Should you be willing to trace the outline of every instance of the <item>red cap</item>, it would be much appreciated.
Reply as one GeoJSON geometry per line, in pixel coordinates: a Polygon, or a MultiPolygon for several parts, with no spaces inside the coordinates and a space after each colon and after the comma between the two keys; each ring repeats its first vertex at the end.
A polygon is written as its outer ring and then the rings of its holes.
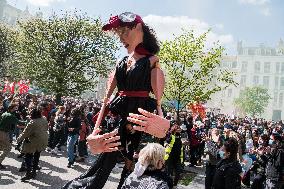
{"type": "Polygon", "coordinates": [[[128,12],[124,13],[122,13],[122,14],[110,17],[109,22],[109,23],[103,26],[102,29],[105,31],[112,30],[110,29],[116,28],[122,26],[126,26],[134,23],[138,24],[139,23],[144,23],[141,17],[138,15],[128,12]]]}

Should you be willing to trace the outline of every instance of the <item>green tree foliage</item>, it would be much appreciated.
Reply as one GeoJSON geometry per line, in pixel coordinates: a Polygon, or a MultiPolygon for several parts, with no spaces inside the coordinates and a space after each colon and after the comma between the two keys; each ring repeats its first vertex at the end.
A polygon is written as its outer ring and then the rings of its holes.
{"type": "Polygon", "coordinates": [[[257,87],[252,87],[250,88],[248,87],[243,90],[240,94],[239,98],[236,98],[235,101],[236,106],[237,106],[244,112],[254,117],[258,115],[260,116],[264,111],[268,104],[270,99],[271,99],[267,89],[263,88],[259,86],[255,86],[257,87]]]}
{"type": "Polygon", "coordinates": [[[165,69],[166,81],[166,86],[164,96],[168,101],[175,101],[177,104],[176,111],[178,112],[185,107],[188,103],[192,103],[198,101],[204,102],[210,99],[213,94],[224,89],[233,84],[236,85],[233,79],[234,73],[221,68],[220,65],[221,58],[225,49],[216,43],[213,48],[207,49],[205,48],[205,44],[207,36],[210,31],[208,31],[199,36],[195,36],[193,31],[185,31],[182,35],[176,37],[171,41],[162,42],[160,54],[159,53],[162,65],[165,69]]]}
{"type": "Polygon", "coordinates": [[[15,52],[14,50],[16,45],[16,32],[6,25],[0,23],[0,76],[1,80],[5,77],[7,76],[7,69],[8,71],[11,66],[10,61],[12,59],[15,52]]]}
{"type": "Polygon", "coordinates": [[[102,31],[102,24],[100,19],[92,19],[84,15],[76,13],[61,15],[53,15],[48,19],[41,19],[39,18],[19,23],[19,28],[20,32],[17,61],[17,65],[12,72],[21,78],[27,78],[36,83],[37,86],[55,94],[58,100],[64,95],[79,95],[85,90],[94,88],[96,84],[94,80],[98,75],[102,76],[106,76],[111,68],[115,63],[115,53],[118,48],[116,39],[112,36],[102,31]]]}

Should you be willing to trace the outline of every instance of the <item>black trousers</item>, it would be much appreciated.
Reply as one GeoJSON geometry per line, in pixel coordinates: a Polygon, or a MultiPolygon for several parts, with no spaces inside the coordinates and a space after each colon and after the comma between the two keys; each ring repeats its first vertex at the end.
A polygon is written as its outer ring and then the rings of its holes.
{"type": "Polygon", "coordinates": [[[48,147],[53,148],[55,147],[53,147],[54,139],[55,134],[53,133],[55,133],[52,127],[50,129],[49,127],[49,132],[48,143],[48,147]]]}
{"type": "Polygon", "coordinates": [[[30,172],[32,170],[36,170],[36,169],[38,166],[40,155],[41,152],[36,151],[35,153],[26,153],[25,156],[25,162],[27,170],[27,172],[30,172]]]}
{"type": "MultiPolygon", "coordinates": [[[[86,189],[102,189],[104,186],[111,172],[115,165],[116,165],[118,156],[120,156],[120,152],[118,151],[116,152],[104,153],[100,154],[98,158],[90,168],[90,169],[79,177],[69,182],[63,186],[63,189],[73,189],[77,188],[86,189]]],[[[126,178],[121,178],[124,179],[126,178]]]]}
{"type": "Polygon", "coordinates": [[[197,165],[198,155],[199,145],[197,146],[191,146],[190,149],[190,163],[193,165],[197,165]]]}
{"type": "MultiPolygon", "coordinates": [[[[124,159],[127,158],[125,148],[126,150],[126,141],[127,137],[126,132],[126,128],[122,126],[120,126],[118,131],[120,138],[121,145],[124,149],[124,150],[113,152],[100,154],[98,158],[89,169],[89,170],[77,178],[69,182],[63,186],[63,189],[79,189],[77,188],[84,189],[102,189],[107,181],[108,178],[112,170],[115,166],[118,161],[118,159],[123,157],[124,159]]],[[[130,173],[129,172],[125,166],[122,172],[121,177],[118,188],[119,189],[128,175],[130,173]]],[[[125,126],[126,119],[123,119],[120,124],[125,126]]],[[[140,138],[138,139],[136,138],[132,140],[139,140],[136,142],[140,143],[140,138]]]]}
{"type": "Polygon", "coordinates": [[[174,186],[177,186],[178,182],[180,178],[180,176],[182,172],[182,165],[181,160],[180,160],[178,155],[177,154],[173,154],[177,156],[173,157],[172,158],[170,153],[170,156],[168,160],[166,162],[166,169],[168,174],[172,177],[173,177],[173,182],[174,186]]]}
{"type": "Polygon", "coordinates": [[[257,174],[253,180],[253,182],[251,186],[251,189],[264,189],[264,183],[266,179],[266,178],[264,174],[257,174]]]}
{"type": "Polygon", "coordinates": [[[216,169],[216,165],[207,164],[206,167],[206,172],[205,170],[206,175],[205,180],[205,189],[211,189],[213,183],[213,179],[215,174],[216,169]]]}
{"type": "Polygon", "coordinates": [[[88,141],[84,140],[83,141],[79,141],[78,144],[78,150],[80,158],[81,157],[85,157],[83,156],[88,155],[87,146],[86,142],[88,141]]]}
{"type": "Polygon", "coordinates": [[[64,128],[61,129],[57,131],[54,131],[54,135],[53,140],[51,143],[51,144],[50,148],[54,149],[55,147],[60,148],[63,144],[64,146],[64,140],[65,140],[64,136],[65,130],[64,132],[64,128]]]}

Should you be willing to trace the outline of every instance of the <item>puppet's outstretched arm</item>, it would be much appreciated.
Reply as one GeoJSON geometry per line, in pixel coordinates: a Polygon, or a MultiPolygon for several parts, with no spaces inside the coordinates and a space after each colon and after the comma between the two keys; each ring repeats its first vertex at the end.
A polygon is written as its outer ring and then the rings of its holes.
{"type": "Polygon", "coordinates": [[[95,124],[94,131],[98,128],[99,128],[100,125],[105,113],[105,109],[110,97],[111,96],[113,92],[116,87],[117,83],[116,78],[114,72],[112,72],[109,78],[107,86],[106,95],[104,99],[103,100],[102,106],[98,116],[97,120],[95,124]]]}
{"type": "Polygon", "coordinates": [[[154,94],[156,98],[157,102],[157,110],[159,115],[163,117],[163,113],[161,107],[161,101],[163,94],[165,86],[165,79],[164,74],[160,67],[159,62],[159,61],[158,57],[154,56],[150,58],[151,65],[154,65],[154,67],[151,71],[151,84],[153,91],[154,94]]]}

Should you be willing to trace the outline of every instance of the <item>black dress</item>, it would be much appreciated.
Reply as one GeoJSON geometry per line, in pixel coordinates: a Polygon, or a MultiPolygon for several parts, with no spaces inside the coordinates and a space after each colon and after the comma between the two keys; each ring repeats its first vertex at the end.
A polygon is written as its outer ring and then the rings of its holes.
{"type": "MultiPolygon", "coordinates": [[[[136,61],[136,62],[127,72],[127,63],[128,57],[125,57],[120,61],[116,67],[115,76],[117,81],[117,85],[118,91],[145,91],[152,92],[151,81],[151,67],[149,57],[144,57],[136,61]]],[[[117,162],[117,158],[122,155],[128,157],[132,156],[128,154],[124,150],[120,150],[120,151],[108,153],[104,153],[100,154],[98,158],[90,169],[79,177],[67,183],[63,188],[66,189],[80,188],[101,189],[105,184],[107,180],[110,173],[117,162]]],[[[121,140],[122,146],[125,150],[126,144],[126,141],[129,141],[129,137],[127,140],[126,128],[125,127],[127,122],[126,119],[129,113],[138,113],[138,108],[142,108],[148,111],[153,112],[156,108],[156,102],[153,98],[147,97],[133,97],[121,96],[117,93],[114,99],[110,102],[109,107],[112,113],[121,115],[122,120],[119,126],[119,133],[121,140]]],[[[122,173],[121,177],[120,186],[128,174],[125,168],[122,173]]],[[[139,142],[141,138],[141,132],[138,137],[135,138],[135,143],[139,142]]]]}
{"type": "MultiPolygon", "coordinates": [[[[116,66],[115,76],[117,81],[117,85],[118,91],[145,91],[152,92],[151,81],[151,68],[150,64],[149,57],[144,57],[140,59],[127,71],[127,63],[128,57],[126,57],[116,66]]],[[[153,112],[156,108],[156,102],[153,98],[147,97],[133,97],[119,96],[117,93],[115,97],[110,103],[109,108],[113,113],[118,114],[123,118],[125,118],[131,113],[138,113],[138,108],[142,108],[148,111],[153,112]]]]}

